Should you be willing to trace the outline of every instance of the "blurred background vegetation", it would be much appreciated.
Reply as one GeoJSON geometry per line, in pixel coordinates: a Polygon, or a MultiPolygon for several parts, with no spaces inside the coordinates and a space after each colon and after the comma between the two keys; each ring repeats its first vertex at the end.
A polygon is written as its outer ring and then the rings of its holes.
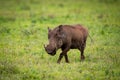
{"type": "Polygon", "coordinates": [[[0,0],[0,80],[120,80],[120,24],[120,0],[0,0]],[[56,62],[60,52],[60,49],[54,57],[48,55],[43,48],[43,44],[48,42],[47,35],[47,27],[54,28],[61,24],[81,24],[85,26],[89,29],[89,33],[93,39],[95,43],[91,43],[88,37],[85,53],[86,58],[84,62],[80,62],[80,54],[78,50],[70,50],[68,54],[70,62],[70,64],[66,64],[63,58],[61,64],[57,64],[56,62]]]}

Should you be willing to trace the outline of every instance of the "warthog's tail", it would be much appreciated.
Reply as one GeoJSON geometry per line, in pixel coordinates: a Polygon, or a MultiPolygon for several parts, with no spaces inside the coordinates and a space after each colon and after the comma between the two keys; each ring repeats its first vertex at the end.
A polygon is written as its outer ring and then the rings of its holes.
{"type": "Polygon", "coordinates": [[[92,43],[94,43],[94,42],[90,35],[88,33],[89,38],[90,38],[92,43]]]}

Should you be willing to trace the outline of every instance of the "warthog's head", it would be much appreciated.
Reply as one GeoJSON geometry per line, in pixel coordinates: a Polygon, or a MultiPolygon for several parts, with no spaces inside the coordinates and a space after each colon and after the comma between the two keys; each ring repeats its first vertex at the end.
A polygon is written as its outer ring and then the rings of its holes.
{"type": "Polygon", "coordinates": [[[53,56],[55,55],[57,50],[63,45],[63,41],[65,37],[65,35],[62,28],[62,25],[61,25],[56,28],[52,30],[48,28],[48,36],[49,44],[48,45],[44,45],[44,47],[47,53],[53,56]]]}

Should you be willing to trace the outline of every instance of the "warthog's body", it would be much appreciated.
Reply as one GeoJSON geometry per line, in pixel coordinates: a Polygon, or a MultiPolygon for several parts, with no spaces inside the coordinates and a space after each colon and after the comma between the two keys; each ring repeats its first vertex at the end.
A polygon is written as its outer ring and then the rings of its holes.
{"type": "Polygon", "coordinates": [[[88,30],[81,25],[77,24],[79,25],[60,25],[54,29],[53,30],[49,29],[48,30],[48,34],[49,44],[46,46],[45,47],[46,52],[51,55],[55,55],[57,50],[60,48],[62,49],[62,51],[59,57],[57,62],[60,63],[61,60],[64,55],[66,62],[69,62],[68,58],[67,53],[70,49],[79,49],[81,52],[81,58],[82,60],[85,59],[84,54],[84,50],[86,45],[86,41],[88,34],[88,30]]]}

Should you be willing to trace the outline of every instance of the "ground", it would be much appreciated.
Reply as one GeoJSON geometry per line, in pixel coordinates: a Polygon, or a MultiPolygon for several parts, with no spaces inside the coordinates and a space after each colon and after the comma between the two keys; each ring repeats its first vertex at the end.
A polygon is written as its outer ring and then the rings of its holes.
{"type": "Polygon", "coordinates": [[[120,24],[120,0],[65,0],[67,1],[61,0],[0,0],[0,80],[120,80],[120,24]],[[81,24],[87,27],[89,31],[89,33],[93,40],[93,43],[88,36],[87,44],[85,51],[85,55],[86,59],[84,61],[80,61],[80,52],[77,50],[69,50],[68,55],[70,62],[68,65],[63,58],[61,64],[57,64],[58,57],[61,50],[58,50],[56,56],[51,56],[46,53],[44,49],[44,44],[48,43],[47,32],[47,27],[54,28],[61,24],[81,24]]]}

